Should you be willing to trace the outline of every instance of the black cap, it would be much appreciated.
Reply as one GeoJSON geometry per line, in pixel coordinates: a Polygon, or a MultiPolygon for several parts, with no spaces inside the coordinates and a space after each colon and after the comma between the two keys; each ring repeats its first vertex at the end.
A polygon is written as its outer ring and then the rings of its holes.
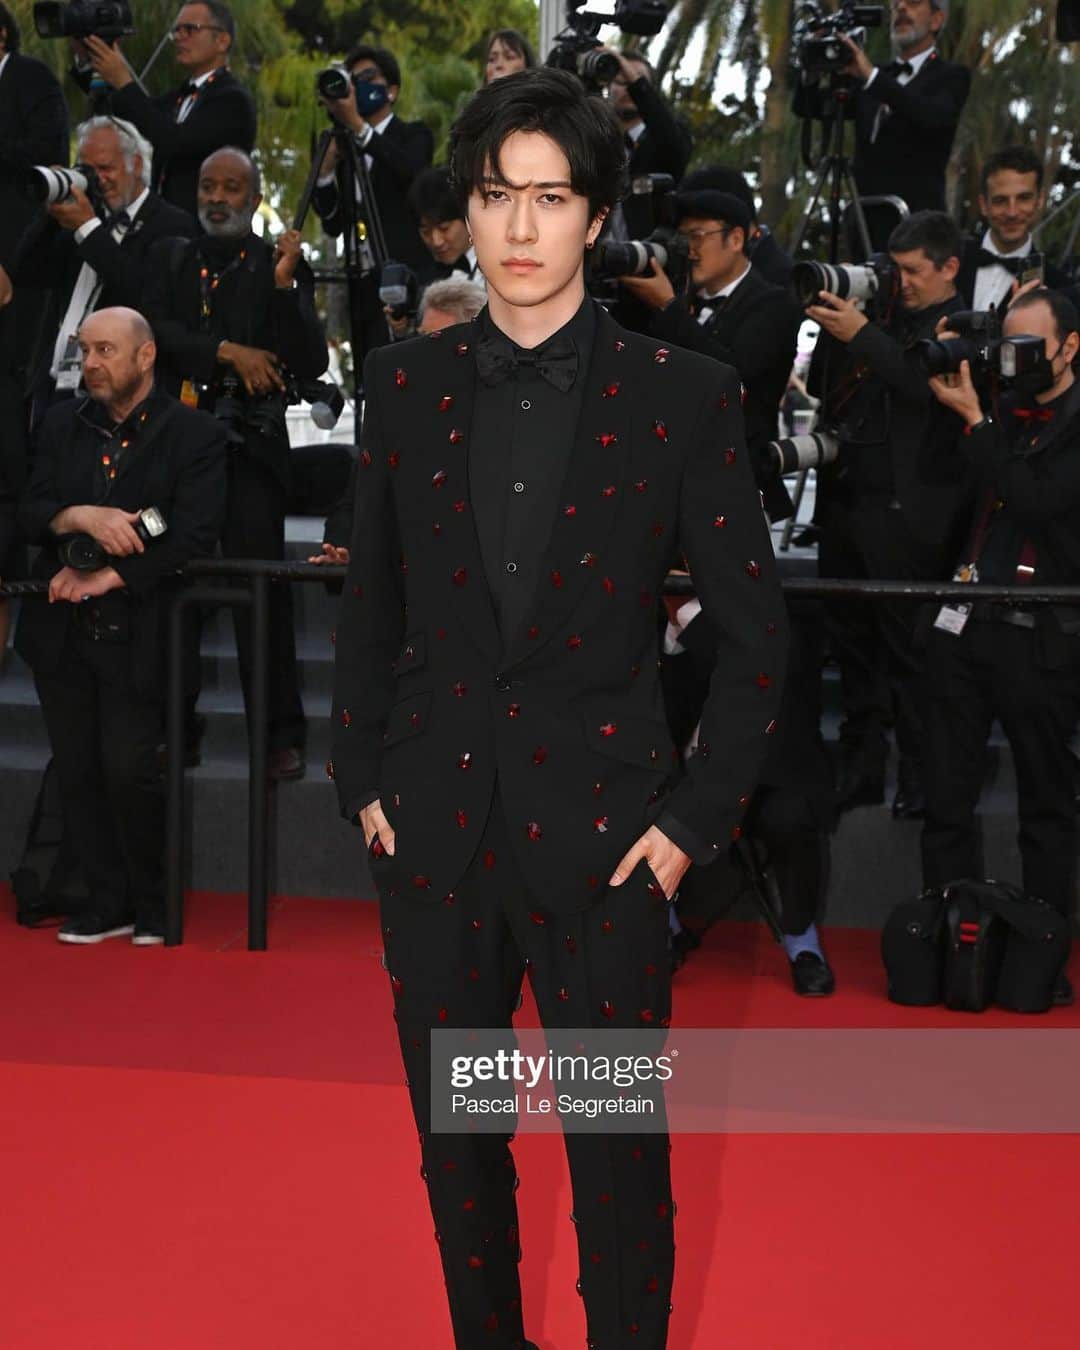
{"type": "Polygon", "coordinates": [[[676,194],[676,204],[679,220],[689,217],[723,221],[727,226],[738,226],[748,233],[752,218],[746,204],[733,194],[709,188],[681,190],[676,194]]]}
{"type": "Polygon", "coordinates": [[[733,195],[745,204],[752,220],[756,219],[757,211],[753,193],[745,177],[739,170],[723,165],[711,165],[696,169],[687,174],[680,184],[680,190],[686,192],[710,189],[733,195]]]}

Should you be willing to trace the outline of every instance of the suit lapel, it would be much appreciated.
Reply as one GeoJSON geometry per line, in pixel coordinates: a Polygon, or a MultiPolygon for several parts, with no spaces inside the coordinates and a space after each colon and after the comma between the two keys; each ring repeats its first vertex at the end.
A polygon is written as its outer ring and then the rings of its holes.
{"type": "Polygon", "coordinates": [[[588,588],[614,584],[605,571],[607,544],[618,514],[629,447],[631,399],[626,359],[621,355],[627,338],[604,310],[598,308],[593,350],[587,371],[576,435],[534,594],[519,632],[505,636],[509,664],[515,664],[532,654],[562,631],[588,588]]]}
{"type": "MultiPolygon", "coordinates": [[[[438,373],[434,393],[423,395],[433,406],[417,410],[422,428],[434,427],[430,460],[423,470],[426,477],[429,467],[437,501],[431,530],[441,537],[452,580],[450,590],[458,616],[481,650],[496,658],[501,644],[493,601],[484,569],[469,488],[469,472],[476,374],[474,346],[478,332],[473,324],[456,326],[428,339],[436,348],[431,357],[438,373]]],[[[399,386],[395,375],[395,395],[404,396],[409,386],[399,386]]]]}

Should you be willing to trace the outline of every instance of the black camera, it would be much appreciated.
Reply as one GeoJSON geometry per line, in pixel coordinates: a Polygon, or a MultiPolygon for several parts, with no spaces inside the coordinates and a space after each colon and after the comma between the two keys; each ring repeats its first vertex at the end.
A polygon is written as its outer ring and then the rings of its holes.
{"type": "Polygon", "coordinates": [[[808,261],[797,262],[792,270],[790,285],[800,305],[805,308],[818,302],[819,292],[826,291],[843,299],[851,299],[863,309],[882,314],[899,295],[901,282],[899,270],[888,253],[874,253],[865,264],[830,264],[808,261]]]}
{"type": "MultiPolygon", "coordinates": [[[[111,557],[100,542],[89,533],[77,532],[61,536],[57,543],[57,551],[61,564],[78,572],[92,572],[100,570],[110,564],[111,557]]],[[[167,523],[157,507],[149,507],[140,512],[133,526],[135,533],[144,545],[149,545],[167,531],[167,523]]]]}
{"type": "Polygon", "coordinates": [[[619,74],[620,66],[617,57],[610,53],[599,50],[603,45],[597,35],[602,24],[613,23],[623,32],[652,37],[661,30],[667,17],[668,4],[663,0],[616,0],[614,14],[598,15],[582,8],[587,0],[566,0],[566,28],[556,36],[553,46],[545,61],[548,66],[568,71],[578,76],[589,93],[600,93],[619,74]]]}
{"type": "Polygon", "coordinates": [[[839,439],[831,432],[823,431],[791,436],[773,441],[766,446],[765,453],[768,465],[782,476],[793,475],[805,469],[818,469],[836,460],[839,449],[839,439]]]}
{"type": "Polygon", "coordinates": [[[228,445],[238,448],[243,446],[248,434],[275,437],[284,436],[286,410],[291,405],[309,402],[312,421],[323,431],[334,427],[344,407],[344,395],[335,383],[313,379],[299,379],[288,372],[282,372],[286,388],[270,394],[248,396],[238,376],[228,374],[222,378],[214,395],[213,415],[225,424],[228,445]]]}
{"type": "Polygon", "coordinates": [[[961,311],[947,317],[948,330],[955,333],[957,337],[928,339],[917,342],[914,348],[915,355],[927,377],[959,373],[962,362],[968,361],[974,384],[983,385],[992,380],[1005,384],[1049,370],[1044,339],[1030,334],[1003,338],[1001,316],[994,310],[984,311],[961,311]]]}
{"type": "Polygon", "coordinates": [[[388,309],[393,319],[414,318],[418,310],[419,288],[416,276],[407,265],[394,262],[387,262],[380,268],[379,285],[379,295],[381,303],[388,309]]]}
{"type": "Polygon", "coordinates": [[[339,100],[348,97],[350,85],[350,76],[348,71],[341,66],[331,66],[319,72],[316,78],[316,87],[320,96],[329,100],[339,100]]]}
{"type": "Polygon", "coordinates": [[[884,6],[858,4],[844,0],[835,12],[826,11],[819,3],[804,3],[797,12],[792,34],[793,63],[807,79],[839,74],[851,63],[852,54],[844,38],[865,49],[868,28],[879,27],[884,23],[884,6]]]}
{"type": "Polygon", "coordinates": [[[611,240],[598,242],[592,253],[589,268],[589,279],[595,281],[621,277],[648,275],[654,258],[668,276],[677,294],[685,288],[690,271],[689,244],[683,235],[670,226],[661,226],[644,240],[621,241],[611,240]]]}
{"type": "Polygon", "coordinates": [[[38,0],[33,7],[33,16],[36,32],[41,38],[83,38],[93,35],[109,42],[136,33],[130,4],[125,0],[68,0],[67,4],[59,0],[38,0]]]}

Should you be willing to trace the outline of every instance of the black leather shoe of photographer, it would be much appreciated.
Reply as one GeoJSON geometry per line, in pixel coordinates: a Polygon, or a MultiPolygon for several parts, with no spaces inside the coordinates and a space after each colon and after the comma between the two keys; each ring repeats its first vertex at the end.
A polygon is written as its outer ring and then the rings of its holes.
{"type": "Polygon", "coordinates": [[[803,951],[790,963],[792,980],[796,994],[806,997],[822,997],[832,994],[835,989],[835,978],[829,964],[814,952],[803,951]]]}
{"type": "Polygon", "coordinates": [[[922,819],[925,814],[925,799],[919,766],[910,760],[901,758],[898,768],[898,778],[896,791],[892,805],[892,814],[895,819],[922,819]]]}
{"type": "Polygon", "coordinates": [[[130,936],[134,931],[133,915],[121,913],[104,914],[100,912],[87,912],[64,923],[57,931],[58,940],[67,943],[79,945],[93,945],[114,937],[130,936]]]}

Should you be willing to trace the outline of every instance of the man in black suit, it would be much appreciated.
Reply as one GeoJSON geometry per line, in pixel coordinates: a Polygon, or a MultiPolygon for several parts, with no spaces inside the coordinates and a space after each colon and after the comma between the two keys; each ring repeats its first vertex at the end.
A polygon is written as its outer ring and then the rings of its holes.
{"type": "Polygon", "coordinates": [[[147,321],[132,309],[99,310],[84,321],[79,333],[87,395],[52,408],[44,422],[18,517],[28,540],[42,546],[34,574],[49,581],[49,601],[24,604],[16,633],[16,648],[33,670],[60,784],[66,830],[87,879],[91,900],[89,911],[61,927],[57,936],[66,943],[89,944],[130,933],[136,946],[163,942],[164,864],[164,799],[156,750],[163,732],[165,619],[169,579],[188,559],[212,552],[225,505],[225,435],[219,423],[170,399],[154,380],[155,343],[147,321]],[[58,546],[71,535],[89,536],[103,551],[95,570],[76,570],[61,558],[58,546]],[[160,518],[147,530],[141,519],[152,506],[160,518]]]}
{"type": "Polygon", "coordinates": [[[178,89],[151,99],[136,82],[117,44],[112,45],[92,35],[84,40],[94,71],[112,88],[111,111],[135,124],[155,148],[151,185],[168,202],[194,217],[197,210],[197,184],[201,163],[216,149],[229,146],[251,152],[256,139],[256,105],[250,92],[228,69],[228,59],[235,41],[235,25],[230,9],[220,0],[203,0],[183,5],[171,32],[177,62],[188,78],[178,89]]]}
{"type": "MultiPolygon", "coordinates": [[[[860,196],[898,196],[911,212],[945,209],[945,174],[959,120],[970,89],[970,70],[940,58],[936,42],[947,20],[949,0],[895,0],[892,7],[891,36],[896,57],[888,66],[876,67],[862,48],[845,38],[853,57],[843,73],[854,85],[855,143],[853,161],[854,177],[860,196]]],[[[818,83],[798,85],[794,107],[799,116],[826,119],[836,115],[837,106],[818,83]]],[[[866,210],[872,248],[883,249],[897,220],[896,211],[887,205],[866,210]]]]}
{"type": "MultiPolygon", "coordinates": [[[[992,154],[981,167],[979,209],[986,227],[981,237],[966,240],[956,289],[974,310],[1004,307],[1016,282],[1028,281],[1034,247],[1032,234],[1045,208],[1043,160],[1028,146],[1012,146],[992,154]]],[[[1047,260],[1040,261],[1044,283],[1054,290],[1068,287],[1069,277],[1047,260]]]]}
{"type": "MultiPolygon", "coordinates": [[[[290,476],[284,397],[287,373],[300,379],[317,378],[326,370],[329,353],[315,309],[313,277],[302,257],[299,233],[289,230],[273,245],[252,233],[251,222],[262,197],[256,164],[240,150],[222,149],[206,159],[199,180],[199,220],[205,237],[161,244],[155,250],[145,305],[160,348],[163,378],[185,399],[229,421],[228,508],[221,543],[226,558],[283,559],[284,527],[290,476]]],[[[270,773],[276,780],[303,776],[304,715],[299,692],[291,589],[275,587],[270,614],[270,773]]],[[[242,687],[249,704],[252,677],[251,616],[246,609],[234,610],[242,687]]]]}
{"type": "Polygon", "coordinates": [[[460,202],[453,189],[449,169],[444,166],[426,168],[417,175],[410,187],[408,195],[409,204],[419,223],[419,236],[430,254],[436,270],[430,279],[446,279],[456,274],[483,284],[483,279],[460,202]]]}
{"type": "Polygon", "coordinates": [[[791,257],[778,242],[770,227],[759,220],[756,200],[745,176],[739,170],[723,165],[715,165],[695,170],[682,181],[681,190],[685,192],[705,187],[735,196],[744,204],[749,215],[750,225],[745,250],[757,274],[771,284],[784,287],[788,285],[794,264],[791,257]]]}
{"type": "MultiPolygon", "coordinates": [[[[400,67],[393,53],[383,48],[360,44],[347,55],[344,65],[350,77],[346,97],[322,100],[331,116],[351,139],[351,146],[367,170],[371,201],[366,200],[360,183],[354,181],[353,167],[335,139],[326,149],[312,202],[329,235],[343,236],[353,215],[365,220],[376,210],[390,259],[408,265],[422,279],[437,275],[429,252],[419,234],[419,221],[409,201],[409,191],[417,175],[431,164],[434,142],[430,129],[421,122],[407,122],[394,114],[401,87],[400,67]],[[354,194],[355,206],[350,211],[345,202],[348,193],[354,194]]],[[[353,353],[358,370],[366,352],[391,340],[379,293],[378,260],[362,244],[360,262],[364,275],[350,287],[354,337],[360,350],[353,353]]]]}
{"type": "MultiPolygon", "coordinates": [[[[797,334],[802,315],[788,292],[765,281],[745,253],[752,222],[745,204],[736,196],[709,187],[709,169],[689,174],[676,198],[680,233],[687,239],[692,266],[689,294],[677,295],[668,276],[654,260],[651,276],[619,278],[623,287],[651,310],[648,331],[652,336],[701,353],[735,367],[746,390],[744,410],[748,448],[756,463],[778,432],[779,407],[795,360],[797,334]]],[[[777,474],[765,473],[761,480],[770,517],[777,520],[791,514],[791,502],[777,474]]]]}
{"type": "MultiPolygon", "coordinates": [[[[350,566],[337,629],[333,768],[343,815],[362,826],[379,895],[388,969],[458,1347],[523,1347],[513,1159],[504,1133],[437,1134],[430,1129],[430,1029],[509,1026],[526,967],[542,1019],[549,1028],[666,1027],[670,1013],[667,906],[687,865],[726,853],[764,756],[783,679],[787,629],[768,536],[743,441],[738,375],[712,361],[625,331],[584,295],[583,260],[618,192],[626,160],[619,125],[570,73],[544,68],[507,76],[477,92],[454,126],[451,161],[488,286],[489,306],[474,323],[371,354],[350,566]],[[686,554],[705,604],[729,641],[705,709],[699,750],[686,779],[668,792],[672,758],[657,675],[656,599],[675,548],[686,554]]],[[[595,1135],[566,1130],[588,1334],[598,1345],[664,1346],[674,1254],[667,1137],[663,1134],[595,1135]]]]}
{"type": "Polygon", "coordinates": [[[55,396],[72,396],[80,386],[81,372],[78,332],[84,318],[95,310],[120,306],[141,310],[148,276],[148,256],[152,245],[164,237],[190,237],[198,231],[194,219],[167,203],[149,188],[150,148],[133,125],[121,119],[101,116],[81,124],[77,133],[77,161],[94,170],[107,212],[103,219],[83,191],[75,186],[68,197],[54,204],[31,225],[20,243],[11,274],[16,286],[50,290],[51,304],[35,363],[33,390],[41,414],[55,396]]]}
{"type": "MultiPolygon", "coordinates": [[[[899,278],[899,294],[872,320],[854,303],[824,292],[806,314],[821,326],[807,387],[825,402],[819,420],[839,437],[838,459],[818,471],[816,519],[820,527],[819,570],[824,577],[929,581],[948,576],[969,500],[967,467],[955,444],[959,425],[934,403],[921,367],[910,350],[917,340],[933,336],[939,319],[964,307],[954,287],[962,241],[958,227],[943,213],[922,211],[895,228],[888,245],[899,278]]],[[[884,801],[885,729],[896,704],[895,728],[900,767],[892,814],[903,819],[922,815],[922,735],[913,606],[832,599],[825,608],[831,643],[841,670],[845,720],[842,727],[838,787],[840,809],[884,801]]]]}
{"type": "MultiPolygon", "coordinates": [[[[1023,889],[1072,918],[1077,890],[1077,824],[1071,739],[1080,714],[1080,618],[1075,607],[1009,606],[978,600],[980,585],[1076,586],[1080,579],[1080,385],[1073,371],[1080,347],[1080,317],[1065,296],[1043,288],[1015,299],[1004,320],[1005,337],[1028,335],[1044,340],[1045,356],[1040,369],[1025,377],[993,407],[986,407],[965,361],[957,376],[932,379],[933,394],[967,429],[959,441],[977,479],[976,511],[965,547],[954,555],[960,577],[972,583],[971,604],[942,606],[930,632],[926,677],[927,812],[922,839],[924,880],[929,887],[983,874],[976,811],[982,785],[986,748],[993,720],[999,720],[1010,745],[1016,772],[1023,889]]],[[[1071,985],[1063,973],[1054,1000],[1062,1005],[1074,1001],[1071,985]]]]}

